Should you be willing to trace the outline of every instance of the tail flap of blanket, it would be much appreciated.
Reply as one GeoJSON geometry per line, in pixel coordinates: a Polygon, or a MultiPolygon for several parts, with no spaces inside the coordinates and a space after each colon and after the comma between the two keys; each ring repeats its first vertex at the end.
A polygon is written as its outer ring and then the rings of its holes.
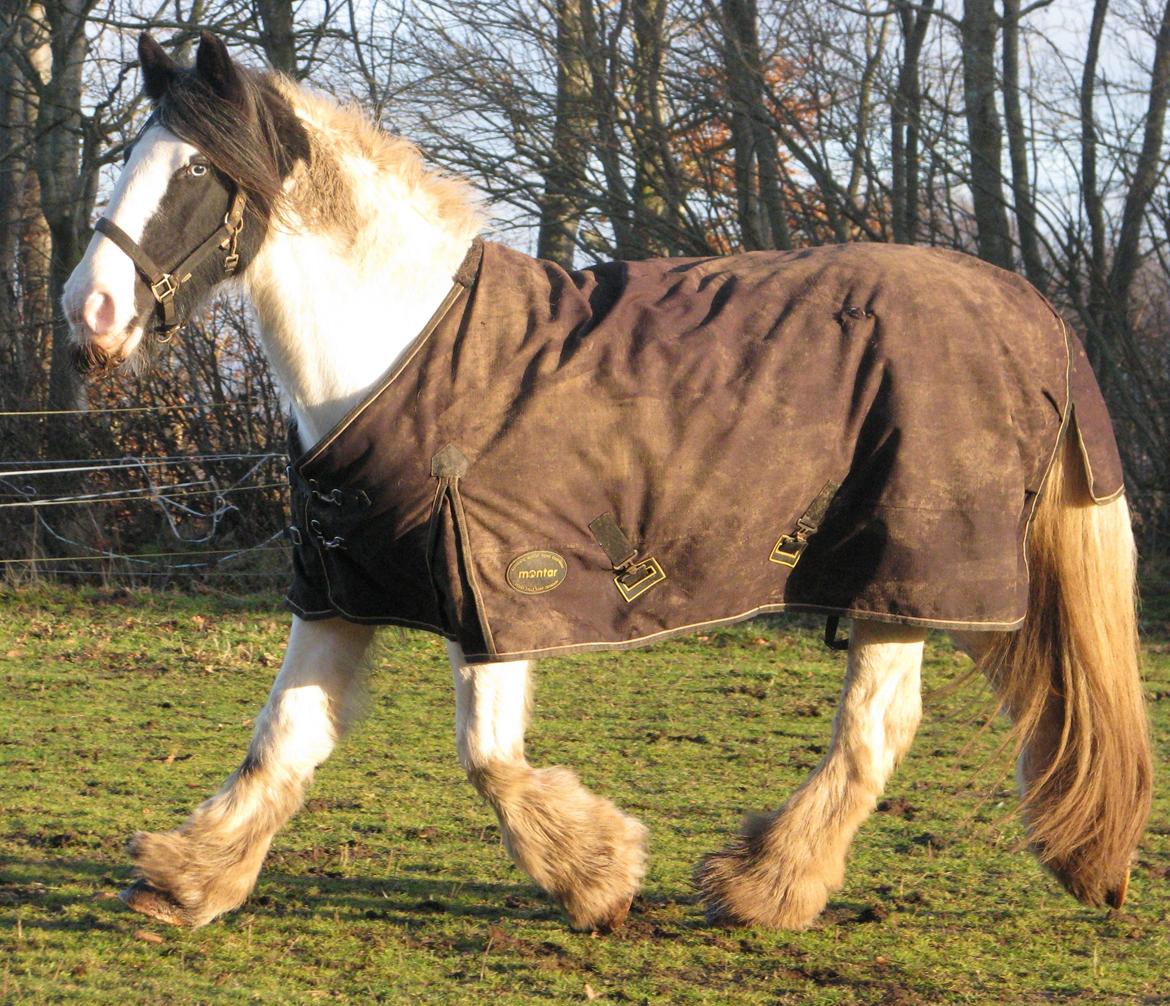
{"type": "Polygon", "coordinates": [[[1124,489],[1123,472],[1112,424],[1101,391],[1080,340],[1070,332],[1068,336],[1070,357],[1070,396],[1073,409],[1073,425],[1068,434],[1077,437],[1086,472],[1090,493],[1094,501],[1100,504],[1108,502],[1121,494],[1124,489]]]}

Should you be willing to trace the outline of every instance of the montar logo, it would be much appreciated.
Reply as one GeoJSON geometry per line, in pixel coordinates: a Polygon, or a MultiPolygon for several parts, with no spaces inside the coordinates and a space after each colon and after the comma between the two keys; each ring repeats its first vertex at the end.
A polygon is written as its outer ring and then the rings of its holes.
{"type": "Polygon", "coordinates": [[[506,574],[507,583],[514,589],[524,594],[539,594],[553,590],[565,581],[567,573],[567,564],[564,558],[556,552],[545,550],[533,550],[520,555],[509,564],[506,574]]]}

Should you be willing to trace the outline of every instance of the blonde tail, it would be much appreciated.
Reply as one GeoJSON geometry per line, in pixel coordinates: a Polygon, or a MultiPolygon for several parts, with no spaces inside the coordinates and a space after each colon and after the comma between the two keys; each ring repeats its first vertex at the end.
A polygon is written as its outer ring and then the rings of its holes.
{"type": "Polygon", "coordinates": [[[1132,858],[1143,831],[1151,804],[1152,766],[1143,692],[1139,674],[1135,597],[1135,552],[1127,505],[1123,496],[1103,506],[1092,503],[1075,435],[1071,431],[1058,451],[1034,514],[1027,547],[1031,583],[1027,617],[1021,630],[1000,636],[981,661],[1015,727],[1019,748],[1018,772],[1028,837],[1039,858],[1074,896],[1084,903],[1117,907],[1124,901],[1132,858]]]}

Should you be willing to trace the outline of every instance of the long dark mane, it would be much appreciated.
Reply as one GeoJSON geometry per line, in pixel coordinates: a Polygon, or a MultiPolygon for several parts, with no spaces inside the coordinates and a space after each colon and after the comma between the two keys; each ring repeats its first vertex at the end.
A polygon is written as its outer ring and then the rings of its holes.
{"type": "Polygon", "coordinates": [[[216,93],[193,71],[177,73],[156,106],[155,120],[185,141],[199,148],[215,167],[243,188],[252,206],[267,219],[280,212],[282,184],[298,160],[310,161],[311,146],[308,134],[276,86],[273,73],[239,69],[239,94],[230,102],[216,93]]]}

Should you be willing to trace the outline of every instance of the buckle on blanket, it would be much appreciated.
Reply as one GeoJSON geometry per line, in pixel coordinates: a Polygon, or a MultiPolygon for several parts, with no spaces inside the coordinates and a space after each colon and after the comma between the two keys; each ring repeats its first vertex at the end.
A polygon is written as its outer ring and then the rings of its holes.
{"type": "Polygon", "coordinates": [[[667,578],[661,565],[654,556],[638,557],[638,551],[618,524],[612,513],[606,512],[589,523],[589,528],[595,539],[605,552],[615,572],[614,581],[622,597],[628,604],[667,578]]]}
{"type": "Polygon", "coordinates": [[[614,581],[622,597],[627,603],[634,600],[652,587],[666,579],[666,574],[656,558],[651,556],[633,563],[614,577],[614,581]]]}
{"type": "Polygon", "coordinates": [[[775,544],[769,558],[771,562],[794,568],[808,543],[806,539],[788,535],[781,535],[775,544]]]}
{"type": "Polygon", "coordinates": [[[776,542],[769,556],[770,561],[791,568],[795,567],[808,543],[808,539],[818,530],[833,499],[840,487],[840,483],[830,480],[822,488],[817,496],[798,519],[795,531],[791,534],[782,534],[776,542]]]}

